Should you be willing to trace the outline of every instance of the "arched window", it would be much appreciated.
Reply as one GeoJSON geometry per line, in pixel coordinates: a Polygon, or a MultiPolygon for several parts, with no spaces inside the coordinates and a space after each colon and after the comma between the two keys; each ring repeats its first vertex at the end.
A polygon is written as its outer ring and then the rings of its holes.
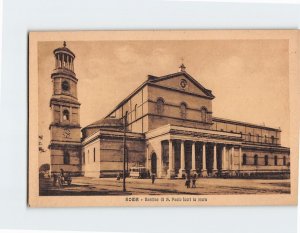
{"type": "Polygon", "coordinates": [[[258,155],[254,155],[254,165],[258,165],[258,155]]]}
{"type": "Polygon", "coordinates": [[[206,122],[207,120],[207,109],[204,107],[202,107],[201,110],[201,120],[202,122],[206,122]]]}
{"type": "Polygon", "coordinates": [[[274,165],[277,166],[278,165],[278,161],[277,156],[274,156],[274,165]]]}
{"type": "Polygon", "coordinates": [[[69,121],[69,111],[65,109],[63,112],[63,120],[65,121],[69,121]]]}
{"type": "Polygon", "coordinates": [[[134,117],[136,121],[137,118],[137,103],[134,108],[134,117]]]}
{"type": "Polygon", "coordinates": [[[95,163],[96,159],[96,151],[94,147],[93,152],[93,160],[95,163]]]}
{"type": "Polygon", "coordinates": [[[274,136],[271,136],[271,143],[274,144],[275,140],[274,136]]]}
{"type": "Polygon", "coordinates": [[[243,155],[242,165],[246,165],[247,163],[247,156],[248,155],[244,154],[243,155]]]}
{"type": "Polygon", "coordinates": [[[186,118],[187,107],[186,103],[181,103],[180,106],[180,110],[181,118],[185,118],[184,119],[186,118]]]}
{"type": "Polygon", "coordinates": [[[286,157],[284,155],[283,160],[283,165],[286,166],[286,157]]]}
{"type": "Polygon", "coordinates": [[[64,153],[63,160],[64,164],[70,164],[70,155],[68,151],[64,151],[64,153]]]}
{"type": "Polygon", "coordinates": [[[89,151],[88,149],[87,162],[90,163],[90,156],[89,151]]]}
{"type": "Polygon", "coordinates": [[[158,114],[162,114],[164,110],[164,103],[165,103],[163,99],[163,97],[162,99],[161,97],[157,99],[157,112],[158,114]]]}
{"type": "Polygon", "coordinates": [[[267,166],[269,164],[268,159],[268,155],[265,155],[264,158],[265,166],[267,166]]]}

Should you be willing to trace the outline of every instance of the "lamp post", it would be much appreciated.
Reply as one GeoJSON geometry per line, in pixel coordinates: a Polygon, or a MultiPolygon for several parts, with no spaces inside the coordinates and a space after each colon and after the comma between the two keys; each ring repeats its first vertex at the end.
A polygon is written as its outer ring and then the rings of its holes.
{"type": "Polygon", "coordinates": [[[127,111],[124,116],[124,127],[123,144],[123,192],[126,192],[126,180],[125,182],[126,176],[125,172],[126,170],[126,131],[127,115],[127,111]]]}

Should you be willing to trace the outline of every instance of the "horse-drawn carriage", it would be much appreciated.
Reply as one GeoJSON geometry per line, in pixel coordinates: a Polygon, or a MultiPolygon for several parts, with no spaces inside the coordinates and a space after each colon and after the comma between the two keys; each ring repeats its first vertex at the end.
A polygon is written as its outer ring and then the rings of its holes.
{"type": "Polygon", "coordinates": [[[65,171],[60,171],[62,172],[53,175],[53,186],[63,187],[65,185],[70,186],[72,182],[72,178],[69,174],[64,172],[65,171]]]}

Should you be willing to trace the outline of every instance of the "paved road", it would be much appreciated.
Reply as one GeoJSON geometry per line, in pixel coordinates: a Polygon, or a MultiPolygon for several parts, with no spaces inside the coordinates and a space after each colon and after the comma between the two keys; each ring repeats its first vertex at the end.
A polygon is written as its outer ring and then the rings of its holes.
{"type": "Polygon", "coordinates": [[[290,193],[290,180],[261,180],[239,179],[219,179],[215,178],[197,179],[196,188],[191,188],[187,189],[184,185],[185,181],[180,179],[173,180],[163,179],[156,179],[155,184],[152,184],[150,179],[137,179],[127,178],[126,181],[127,193],[122,193],[122,180],[118,181],[114,178],[100,178],[74,177],[71,186],[65,186],[61,188],[52,187],[51,182],[46,180],[41,181],[42,184],[40,194],[43,195],[157,195],[176,194],[213,195],[219,194],[223,195],[230,194],[263,194],[290,193]]]}

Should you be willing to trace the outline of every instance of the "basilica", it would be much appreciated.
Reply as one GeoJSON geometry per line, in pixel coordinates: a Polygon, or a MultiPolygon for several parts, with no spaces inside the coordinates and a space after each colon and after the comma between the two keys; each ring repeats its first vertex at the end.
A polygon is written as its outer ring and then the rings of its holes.
{"type": "Polygon", "coordinates": [[[254,174],[289,174],[290,160],[290,149],[280,145],[281,129],[221,118],[213,115],[212,102],[215,97],[212,91],[203,86],[186,71],[186,67],[182,64],[178,72],[160,76],[149,75],[138,87],[108,113],[105,117],[82,128],[79,117],[80,103],[77,97],[77,89],[78,79],[74,71],[74,63],[75,55],[64,43],[63,47],[54,50],[55,68],[51,76],[53,88],[53,94],[50,101],[53,119],[50,126],[51,141],[49,147],[51,155],[51,169],[52,173],[58,172],[62,169],[75,175],[81,175],[91,177],[114,177],[122,171],[124,158],[123,151],[125,151],[126,169],[139,166],[145,167],[159,178],[179,178],[184,177],[188,174],[196,174],[200,177],[215,176],[250,176],[254,174]]]}

